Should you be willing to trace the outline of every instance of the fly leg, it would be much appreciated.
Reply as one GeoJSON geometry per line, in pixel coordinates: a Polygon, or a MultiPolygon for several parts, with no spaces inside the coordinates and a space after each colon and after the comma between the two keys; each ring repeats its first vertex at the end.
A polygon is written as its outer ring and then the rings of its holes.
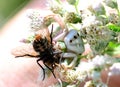
{"type": "Polygon", "coordinates": [[[23,57],[27,56],[32,57],[39,57],[39,55],[35,55],[25,54],[26,55],[15,56],[15,58],[19,57],[23,57]]]}
{"type": "Polygon", "coordinates": [[[53,70],[54,70],[54,69],[53,65],[51,69],[48,65],[47,66],[44,62],[44,64],[52,73],[55,79],[56,77],[53,70]]]}
{"type": "Polygon", "coordinates": [[[43,81],[45,78],[45,70],[41,65],[39,62],[41,59],[38,59],[37,62],[37,64],[42,68],[43,72],[43,81]]]}

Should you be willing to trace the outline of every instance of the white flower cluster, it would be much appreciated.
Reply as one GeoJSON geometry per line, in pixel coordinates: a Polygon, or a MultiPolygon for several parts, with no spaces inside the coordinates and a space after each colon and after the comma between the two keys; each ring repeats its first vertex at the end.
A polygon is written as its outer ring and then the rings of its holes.
{"type": "Polygon", "coordinates": [[[95,16],[90,16],[92,17],[87,17],[89,18],[82,21],[83,25],[83,26],[81,30],[81,33],[86,40],[88,44],[89,42],[89,46],[90,45],[92,50],[94,54],[101,54],[106,47],[110,41],[114,39],[114,32],[110,30],[105,26],[100,26],[103,24],[101,22],[95,19],[95,16]],[[94,19],[92,20],[88,21],[90,20],[89,19],[94,19]]]}
{"type": "Polygon", "coordinates": [[[92,78],[92,80],[89,80],[89,81],[85,83],[84,87],[90,87],[88,86],[93,87],[107,87],[107,82],[106,84],[102,82],[101,81],[101,72],[102,70],[106,70],[110,69],[109,73],[108,74],[109,76],[114,75],[120,75],[120,66],[119,68],[120,63],[116,63],[119,61],[116,59],[111,57],[111,56],[106,55],[102,56],[104,55],[99,55],[95,56],[92,60],[87,61],[89,62],[83,62],[82,60],[76,68],[75,66],[75,70],[71,70],[71,69],[66,70],[62,69],[61,71],[63,72],[58,73],[61,75],[61,79],[66,82],[75,83],[80,82],[80,83],[85,81],[88,78],[92,78]],[[89,83],[89,86],[88,85],[89,83]]]}
{"type": "Polygon", "coordinates": [[[120,19],[119,15],[115,12],[111,12],[108,17],[108,22],[114,24],[118,26],[120,26],[120,19]]]}
{"type": "Polygon", "coordinates": [[[107,55],[103,56],[104,55],[99,55],[95,56],[92,60],[90,60],[87,62],[80,62],[79,67],[78,65],[77,70],[79,70],[79,72],[87,72],[88,74],[87,73],[88,77],[91,77],[95,80],[100,79],[100,74],[101,70],[109,68],[108,66],[109,66],[116,62],[116,59],[114,59],[111,57],[107,55]]]}
{"type": "Polygon", "coordinates": [[[29,10],[28,11],[28,16],[27,14],[28,18],[32,19],[31,20],[30,24],[31,30],[35,31],[39,31],[37,30],[41,29],[42,25],[43,27],[42,23],[43,25],[43,19],[45,18],[40,15],[40,11],[31,9],[29,10]]]}
{"type": "Polygon", "coordinates": [[[101,82],[98,83],[93,81],[87,81],[84,86],[85,87],[109,87],[107,85],[101,82]]]}

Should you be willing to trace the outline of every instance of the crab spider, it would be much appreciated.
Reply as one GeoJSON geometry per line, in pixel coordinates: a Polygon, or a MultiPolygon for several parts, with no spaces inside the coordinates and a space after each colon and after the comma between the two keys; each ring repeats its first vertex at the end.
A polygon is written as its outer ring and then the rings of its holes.
{"type": "MultiPolygon", "coordinates": [[[[73,58],[73,61],[67,66],[70,67],[74,67],[77,60],[77,56],[82,54],[84,51],[85,50],[84,47],[83,41],[79,34],[77,30],[73,29],[69,30],[71,31],[66,30],[62,31],[64,32],[53,39],[56,41],[63,40],[66,46],[67,50],[66,52],[62,54],[62,58],[73,58]]],[[[59,44],[56,45],[59,47],[59,44]]]]}

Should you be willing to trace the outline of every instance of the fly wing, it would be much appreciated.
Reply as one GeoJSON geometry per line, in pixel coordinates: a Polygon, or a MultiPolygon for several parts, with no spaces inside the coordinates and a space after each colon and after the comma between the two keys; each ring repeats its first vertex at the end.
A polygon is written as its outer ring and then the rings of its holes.
{"type": "Polygon", "coordinates": [[[15,56],[22,56],[27,54],[30,55],[35,56],[39,54],[33,49],[33,48],[32,44],[24,44],[22,45],[17,47],[13,49],[12,48],[11,54],[15,56]]]}

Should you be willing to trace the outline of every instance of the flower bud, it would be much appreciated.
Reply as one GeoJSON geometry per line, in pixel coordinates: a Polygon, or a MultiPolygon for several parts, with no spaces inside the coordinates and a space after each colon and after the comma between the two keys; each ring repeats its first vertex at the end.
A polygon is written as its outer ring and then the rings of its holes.
{"type": "Polygon", "coordinates": [[[76,14],[73,12],[68,12],[65,14],[65,18],[64,19],[66,23],[81,23],[81,19],[82,20],[80,15],[76,14]]]}
{"type": "Polygon", "coordinates": [[[67,0],[68,3],[72,5],[74,5],[76,2],[76,0],[67,0]]]}
{"type": "Polygon", "coordinates": [[[44,27],[48,27],[54,20],[53,17],[48,15],[49,16],[44,17],[43,21],[43,25],[44,27]]]}

